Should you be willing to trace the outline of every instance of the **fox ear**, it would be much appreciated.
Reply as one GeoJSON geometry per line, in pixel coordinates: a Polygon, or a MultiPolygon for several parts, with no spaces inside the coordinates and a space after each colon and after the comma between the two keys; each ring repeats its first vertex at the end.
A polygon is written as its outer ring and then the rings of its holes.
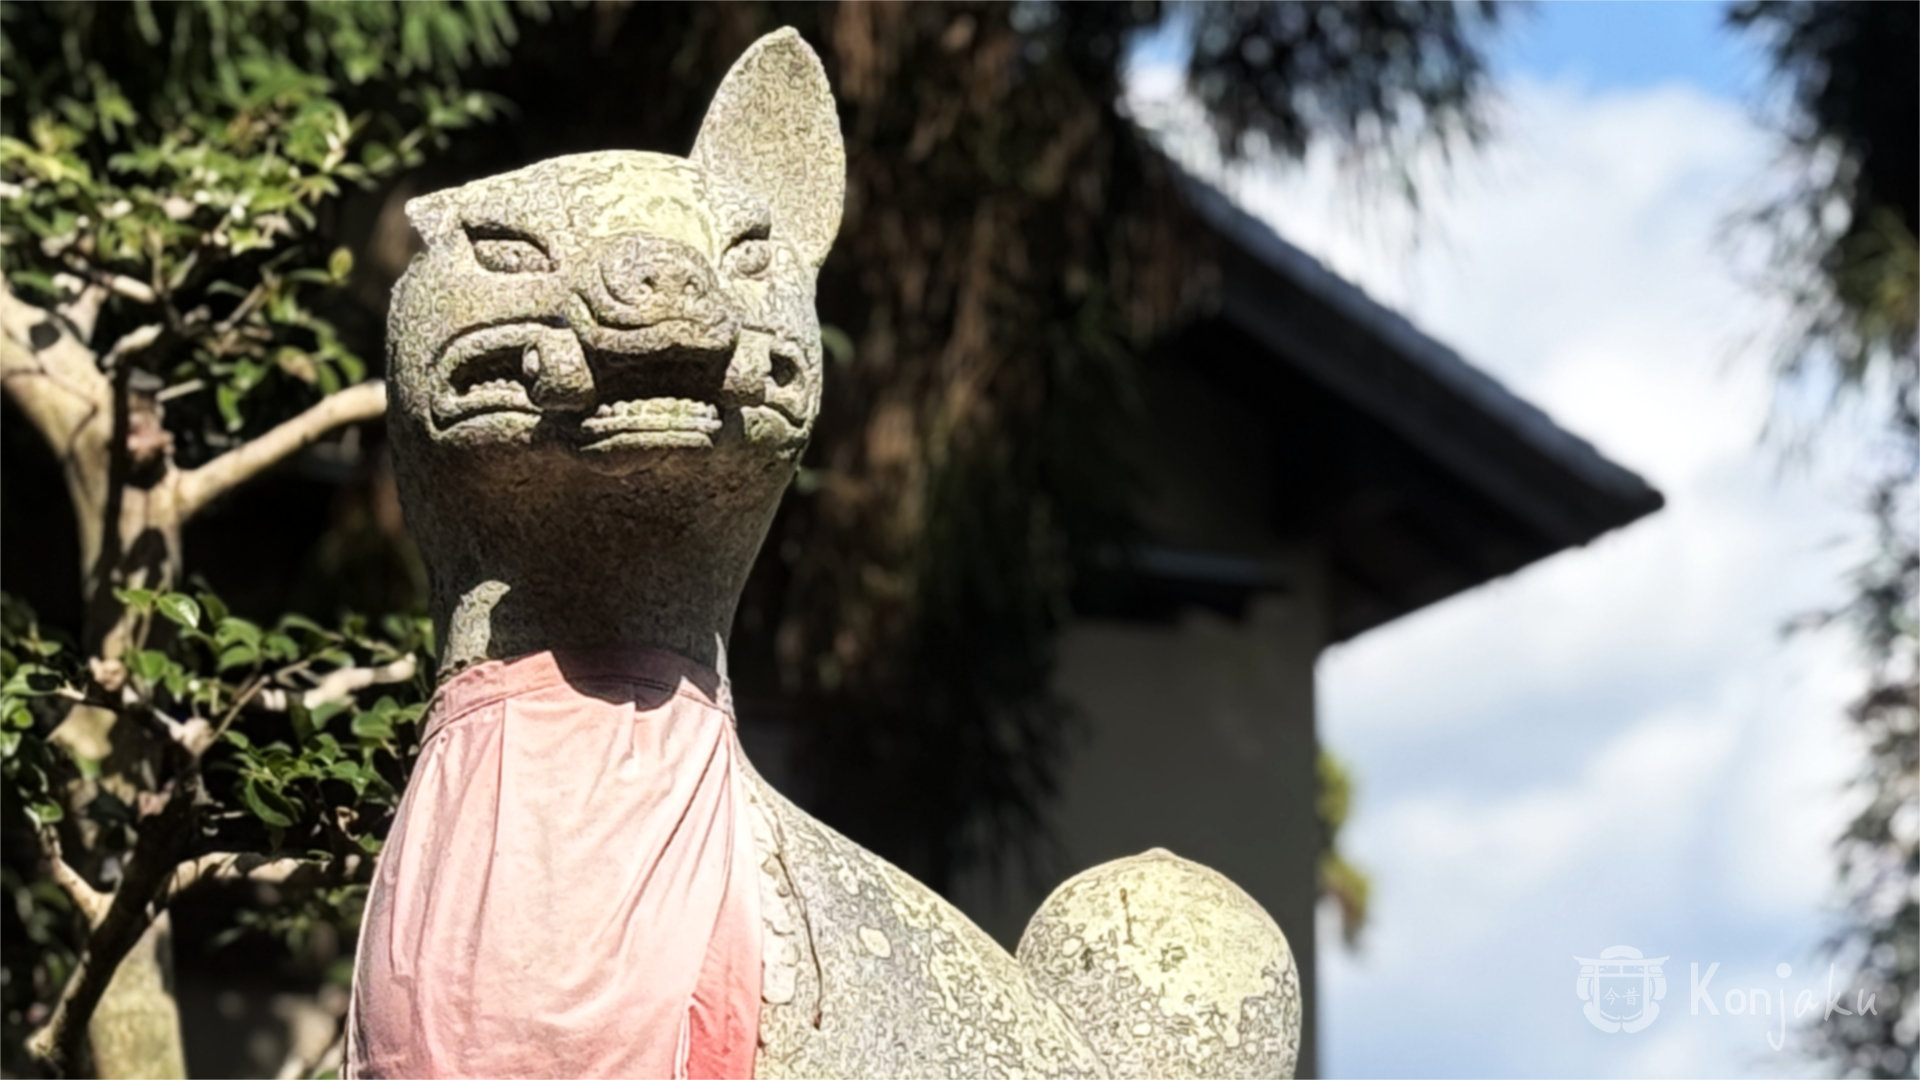
{"type": "Polygon", "coordinates": [[[423,242],[431,244],[438,239],[446,224],[447,214],[447,201],[442,191],[407,199],[403,209],[407,219],[423,242]]]}
{"type": "Polygon", "coordinates": [[[714,95],[690,158],[706,174],[722,177],[765,200],[772,214],[772,237],[788,241],[815,268],[823,261],[840,226],[845,192],[845,151],[833,98],[820,59],[794,29],[784,28],[758,39],[733,66],[714,95]]]}

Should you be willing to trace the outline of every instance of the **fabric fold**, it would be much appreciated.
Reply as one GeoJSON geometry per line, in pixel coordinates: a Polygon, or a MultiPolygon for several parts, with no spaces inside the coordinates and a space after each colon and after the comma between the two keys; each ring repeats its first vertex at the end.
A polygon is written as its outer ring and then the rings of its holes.
{"type": "Polygon", "coordinates": [[[760,917],[746,778],[725,685],[711,670],[668,652],[636,650],[593,654],[546,653],[469,668],[441,686],[428,710],[421,754],[370,887],[355,969],[345,1075],[361,1077],[751,1077],[760,1005],[760,917]]]}

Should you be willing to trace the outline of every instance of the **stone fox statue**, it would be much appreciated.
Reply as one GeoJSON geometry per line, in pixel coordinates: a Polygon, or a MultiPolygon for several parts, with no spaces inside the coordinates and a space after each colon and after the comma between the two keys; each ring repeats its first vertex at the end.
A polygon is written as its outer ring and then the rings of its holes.
{"type": "Polygon", "coordinates": [[[754,774],[737,745],[724,668],[725,642],[743,581],[809,436],[823,388],[814,278],[841,222],[845,161],[834,106],[819,59],[786,29],[758,41],[723,80],[689,157],[619,151],[566,156],[414,200],[406,210],[427,245],[395,289],[390,321],[391,428],[406,514],[429,567],[443,664],[418,763],[376,873],[359,946],[346,1068],[354,1076],[1250,1076],[1291,1074],[1299,1032],[1299,984],[1286,942],[1267,914],[1222,876],[1158,850],[1093,869],[1062,886],[1034,917],[1015,959],[934,892],[796,808],[754,774]]]}

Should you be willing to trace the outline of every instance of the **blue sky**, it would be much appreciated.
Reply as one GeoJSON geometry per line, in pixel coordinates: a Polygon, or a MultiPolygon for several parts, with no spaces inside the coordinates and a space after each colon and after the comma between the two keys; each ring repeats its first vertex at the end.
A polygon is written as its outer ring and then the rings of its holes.
{"type": "Polygon", "coordinates": [[[1744,101],[1758,89],[1765,71],[1754,48],[1724,28],[1726,4],[1701,0],[1657,0],[1653,2],[1617,2],[1613,0],[1556,0],[1513,13],[1492,58],[1496,76],[1575,82],[1588,91],[1599,92],[1679,82],[1720,97],[1744,101]]]}
{"type": "MultiPolygon", "coordinates": [[[[1764,73],[1755,50],[1723,27],[1728,4],[1703,0],[1549,0],[1529,6],[1507,7],[1490,59],[1496,79],[1522,77],[1573,82],[1596,91],[1681,82],[1729,99],[1744,99],[1758,89],[1764,73]]],[[[1138,46],[1133,58],[1142,64],[1163,64],[1185,56],[1185,22],[1176,16],[1138,46]]]]}
{"type": "Polygon", "coordinates": [[[1373,875],[1375,908],[1361,949],[1350,952],[1323,926],[1317,1003],[1323,1072],[1338,1076],[1744,1076],[1818,1073],[1791,1026],[1775,1051],[1765,1017],[1727,1014],[1727,994],[1825,992],[1819,943],[1834,925],[1828,843],[1846,817],[1843,785],[1858,751],[1840,715],[1860,673],[1842,636],[1782,640],[1784,621],[1840,595],[1856,532],[1854,446],[1844,431],[1807,467],[1788,471],[1758,438],[1773,399],[1763,342],[1783,313],[1744,284],[1724,224],[1767,185],[1777,146],[1752,115],[1765,69],[1758,51],[1721,30],[1722,4],[1544,3],[1507,25],[1491,58],[1498,89],[1492,140],[1452,172],[1431,171],[1420,217],[1379,199],[1330,151],[1296,165],[1251,162],[1223,168],[1188,131],[1167,41],[1141,53],[1128,96],[1171,151],[1304,248],[1660,488],[1669,505],[1651,518],[1329,650],[1319,668],[1321,737],[1353,769],[1360,787],[1342,847],[1373,875]],[[1670,958],[1662,1016],[1639,1033],[1601,1032],[1583,1016],[1575,960],[1616,945],[1670,958]],[[1692,970],[1716,972],[1696,1003],[1692,970]]]}

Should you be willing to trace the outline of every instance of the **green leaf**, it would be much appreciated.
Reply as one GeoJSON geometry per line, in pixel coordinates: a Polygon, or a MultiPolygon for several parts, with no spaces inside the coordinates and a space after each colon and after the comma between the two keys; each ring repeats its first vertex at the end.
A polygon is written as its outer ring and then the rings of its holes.
{"type": "Polygon", "coordinates": [[[296,742],[304,746],[310,741],[315,733],[315,726],[312,718],[307,709],[296,699],[288,711],[288,717],[293,730],[296,742]]]}
{"type": "Polygon", "coordinates": [[[56,691],[63,681],[59,675],[51,669],[37,664],[23,664],[14,671],[0,692],[13,697],[41,696],[56,691]]]}
{"type": "Polygon", "coordinates": [[[62,292],[50,274],[40,271],[28,269],[10,272],[8,276],[9,284],[15,287],[18,292],[22,285],[58,298],[62,292]]]}
{"type": "Polygon", "coordinates": [[[65,818],[65,811],[63,806],[57,802],[51,801],[41,801],[30,804],[28,811],[36,826],[41,827],[61,821],[65,818]]]}
{"type": "Polygon", "coordinates": [[[328,272],[335,284],[344,283],[351,272],[353,267],[353,257],[351,251],[344,246],[335,249],[329,258],[327,266],[328,272]]]}
{"type": "Polygon", "coordinates": [[[365,741],[384,741],[392,738],[394,731],[389,712],[384,713],[376,709],[362,712],[355,716],[350,727],[355,735],[365,741]]]}
{"type": "Polygon", "coordinates": [[[190,628],[198,628],[201,611],[199,606],[192,597],[176,593],[167,593],[157,597],[155,603],[159,613],[176,624],[190,628]]]}
{"type": "MultiPolygon", "coordinates": [[[[268,370],[267,364],[249,359],[243,359],[236,363],[233,370],[233,380],[232,385],[237,392],[243,394],[257,386],[268,370]]],[[[278,321],[291,321],[284,318],[278,321]]]]}
{"type": "Polygon", "coordinates": [[[163,679],[174,666],[165,653],[155,650],[139,650],[132,655],[127,664],[128,670],[136,676],[150,684],[156,683],[163,679]]]}
{"type": "Polygon", "coordinates": [[[223,672],[233,668],[252,665],[258,659],[259,651],[257,647],[251,644],[241,643],[230,646],[221,652],[217,662],[217,669],[223,672]]]}
{"type": "Polygon", "coordinates": [[[239,408],[241,393],[230,384],[222,384],[216,388],[215,394],[217,407],[225,423],[226,429],[229,433],[236,432],[244,425],[244,419],[239,408]]]}
{"type": "Polygon", "coordinates": [[[294,807],[281,793],[256,783],[253,778],[249,778],[241,784],[241,796],[244,803],[263,823],[276,828],[288,828],[293,822],[294,807]]]}
{"type": "Polygon", "coordinates": [[[129,609],[143,613],[151,610],[157,596],[152,590],[140,589],[126,589],[116,588],[114,592],[115,598],[129,609]]]}
{"type": "Polygon", "coordinates": [[[258,626],[246,620],[234,617],[220,619],[215,636],[217,642],[222,646],[238,643],[243,643],[257,648],[261,643],[263,634],[258,626]]]}
{"type": "Polygon", "coordinates": [[[211,592],[203,591],[196,594],[199,602],[209,618],[217,624],[228,617],[229,612],[224,602],[211,592]]]}
{"type": "Polygon", "coordinates": [[[296,614],[289,614],[282,617],[279,624],[282,630],[299,630],[324,637],[331,636],[324,628],[307,617],[296,614]]]}
{"type": "Polygon", "coordinates": [[[820,329],[820,339],[824,350],[836,364],[844,366],[853,359],[854,349],[852,340],[846,332],[838,327],[830,324],[823,324],[820,329]]]}
{"type": "Polygon", "coordinates": [[[330,766],[328,773],[333,779],[343,781],[351,785],[356,795],[363,795],[372,777],[372,770],[351,761],[337,761],[330,766]]]}
{"type": "Polygon", "coordinates": [[[292,638],[283,633],[275,632],[266,635],[263,640],[262,651],[268,658],[289,661],[299,658],[300,653],[299,647],[292,638]]]}
{"type": "Polygon", "coordinates": [[[156,45],[161,41],[161,30],[152,10],[151,0],[135,0],[134,7],[136,23],[142,38],[149,46],[156,45]]]}

